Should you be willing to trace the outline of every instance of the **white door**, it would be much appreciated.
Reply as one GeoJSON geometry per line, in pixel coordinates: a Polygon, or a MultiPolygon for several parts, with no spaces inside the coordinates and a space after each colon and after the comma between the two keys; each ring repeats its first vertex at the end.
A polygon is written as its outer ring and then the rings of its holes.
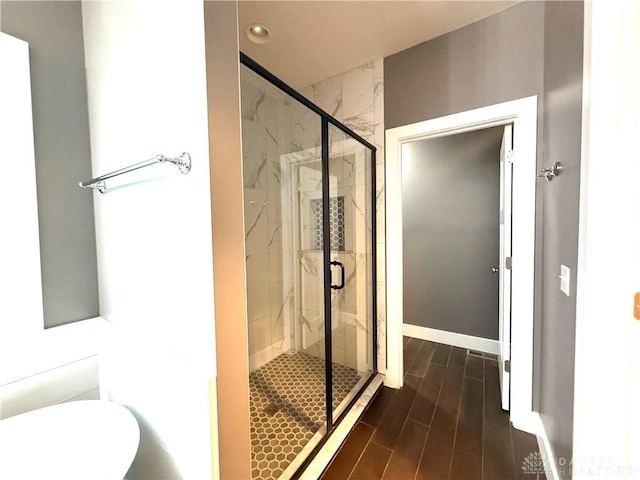
{"type": "Polygon", "coordinates": [[[507,125],[504,130],[500,156],[500,232],[499,297],[499,369],[502,409],[509,410],[510,405],[510,377],[511,339],[511,236],[512,214],[512,135],[513,125],[507,125]]]}

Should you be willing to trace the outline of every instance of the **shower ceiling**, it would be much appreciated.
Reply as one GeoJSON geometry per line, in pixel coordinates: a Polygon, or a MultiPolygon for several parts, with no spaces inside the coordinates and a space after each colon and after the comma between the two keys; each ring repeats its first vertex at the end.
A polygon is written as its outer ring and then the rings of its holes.
{"type": "Polygon", "coordinates": [[[496,13],[519,3],[523,0],[497,1],[488,0],[470,1],[434,1],[428,0],[400,1],[370,0],[348,1],[291,1],[287,0],[273,1],[268,0],[252,1],[240,0],[239,8],[240,49],[250,57],[295,88],[299,89],[377,59],[385,57],[496,13]],[[251,43],[244,34],[245,28],[254,23],[265,25],[271,30],[272,38],[268,44],[258,45],[251,43]]]}

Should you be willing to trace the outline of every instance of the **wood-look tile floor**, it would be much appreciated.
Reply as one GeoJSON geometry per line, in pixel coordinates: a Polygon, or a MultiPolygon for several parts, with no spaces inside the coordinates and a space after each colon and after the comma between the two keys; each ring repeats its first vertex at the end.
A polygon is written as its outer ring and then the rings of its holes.
{"type": "Polygon", "coordinates": [[[526,474],[523,468],[525,459],[540,455],[535,436],[512,428],[507,413],[501,409],[497,362],[494,357],[475,353],[470,354],[465,349],[404,337],[404,388],[397,390],[383,387],[358,422],[323,475],[322,480],[427,480],[482,480],[545,479],[544,474],[526,474]]]}

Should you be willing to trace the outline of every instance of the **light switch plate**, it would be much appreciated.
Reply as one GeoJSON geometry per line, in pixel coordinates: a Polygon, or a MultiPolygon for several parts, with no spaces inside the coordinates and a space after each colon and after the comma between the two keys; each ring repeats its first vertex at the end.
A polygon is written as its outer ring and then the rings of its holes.
{"type": "Polygon", "coordinates": [[[570,268],[564,265],[561,265],[561,273],[559,277],[560,279],[560,290],[568,296],[570,295],[570,279],[571,273],[570,268]]]}

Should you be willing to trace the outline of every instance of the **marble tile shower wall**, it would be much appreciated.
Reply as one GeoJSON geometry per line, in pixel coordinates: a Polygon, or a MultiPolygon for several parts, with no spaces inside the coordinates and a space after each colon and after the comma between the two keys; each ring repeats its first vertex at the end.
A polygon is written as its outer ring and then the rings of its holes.
{"type": "MultiPolygon", "coordinates": [[[[319,168],[313,164],[320,158],[320,121],[318,116],[298,103],[292,100],[248,71],[242,70],[243,163],[245,202],[245,224],[247,273],[250,369],[254,370],[284,351],[301,346],[305,349],[314,339],[297,339],[304,345],[294,346],[292,322],[299,316],[312,322],[302,332],[315,331],[315,319],[321,316],[321,285],[307,285],[305,297],[318,292],[317,300],[299,298],[301,312],[295,312],[294,270],[293,209],[281,207],[291,203],[284,197],[300,190],[287,165],[305,163],[314,169],[319,168]]],[[[378,273],[377,277],[378,311],[378,364],[380,372],[385,370],[385,334],[384,189],[383,61],[379,60],[303,89],[301,93],[377,147],[376,176],[378,273]]],[[[313,252],[307,251],[300,260],[302,268],[314,270],[320,268],[313,252]]],[[[334,338],[336,360],[340,357],[340,339],[334,338]]],[[[363,295],[348,295],[352,300],[363,295]]],[[[344,305],[339,310],[352,310],[344,305]]],[[[345,258],[342,263],[351,263],[345,258]]]]}
{"type": "MultiPolygon", "coordinates": [[[[383,373],[386,369],[386,335],[385,252],[384,179],[384,101],[383,60],[380,59],[300,90],[300,93],[377,147],[376,166],[377,250],[377,297],[378,369],[383,373]]],[[[316,139],[309,138],[310,132],[302,130],[303,122],[296,123],[292,118],[292,144],[298,142],[301,151],[303,145],[316,144],[316,139]]]]}
{"type": "Polygon", "coordinates": [[[292,220],[289,212],[281,208],[281,190],[288,180],[286,169],[280,169],[280,157],[285,152],[281,145],[288,145],[288,105],[262,81],[254,78],[252,73],[242,72],[242,121],[246,266],[247,276],[250,367],[252,371],[291,347],[285,341],[285,321],[293,315],[293,274],[289,264],[291,260],[291,246],[287,244],[289,236],[283,235],[283,231],[290,230],[292,220]]]}

